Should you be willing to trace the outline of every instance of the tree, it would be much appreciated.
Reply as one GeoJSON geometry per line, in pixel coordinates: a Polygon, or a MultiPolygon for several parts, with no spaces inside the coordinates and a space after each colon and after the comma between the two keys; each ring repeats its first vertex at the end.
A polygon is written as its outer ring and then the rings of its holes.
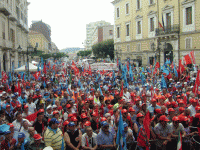
{"type": "Polygon", "coordinates": [[[90,55],[92,52],[91,50],[87,50],[85,51],[79,51],[77,54],[77,56],[82,56],[82,57],[90,55]]]}
{"type": "Polygon", "coordinates": [[[114,60],[114,40],[112,39],[108,39],[110,40],[103,41],[99,43],[95,44],[92,46],[92,50],[95,56],[99,58],[106,58],[108,54],[112,60],[113,58],[114,60]]]}

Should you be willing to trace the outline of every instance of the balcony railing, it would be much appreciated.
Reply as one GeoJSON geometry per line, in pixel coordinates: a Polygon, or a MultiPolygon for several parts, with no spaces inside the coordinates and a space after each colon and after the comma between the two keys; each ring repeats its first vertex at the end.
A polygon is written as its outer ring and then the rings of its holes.
{"type": "Polygon", "coordinates": [[[10,15],[11,11],[11,10],[9,6],[6,1],[2,0],[4,1],[1,0],[0,3],[0,12],[3,12],[6,16],[9,15],[10,15]]]}
{"type": "Polygon", "coordinates": [[[169,34],[179,33],[180,31],[180,27],[177,23],[176,25],[168,26],[163,27],[165,28],[158,27],[160,28],[156,28],[156,36],[164,35],[169,34]]]}

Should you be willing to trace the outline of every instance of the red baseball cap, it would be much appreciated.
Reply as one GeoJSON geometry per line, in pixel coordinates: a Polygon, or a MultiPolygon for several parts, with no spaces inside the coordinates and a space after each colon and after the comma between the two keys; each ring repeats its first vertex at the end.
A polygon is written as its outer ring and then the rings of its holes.
{"type": "Polygon", "coordinates": [[[155,109],[156,114],[157,113],[161,113],[161,109],[155,109]]]}
{"type": "Polygon", "coordinates": [[[73,114],[68,114],[68,118],[74,117],[73,116],[73,114]]]}
{"type": "Polygon", "coordinates": [[[97,117],[99,115],[95,112],[93,112],[92,116],[97,117]]]}
{"type": "Polygon", "coordinates": [[[58,114],[60,113],[57,111],[53,111],[53,115],[58,114]]]}
{"type": "Polygon", "coordinates": [[[41,140],[43,138],[39,135],[41,134],[36,134],[32,137],[36,140],[41,140]]]}
{"type": "Polygon", "coordinates": [[[69,121],[65,121],[63,124],[63,126],[65,126],[69,124],[69,121]]]}
{"type": "Polygon", "coordinates": [[[20,104],[18,104],[17,107],[18,108],[22,107],[22,105],[20,104]]]}
{"type": "Polygon", "coordinates": [[[40,110],[37,112],[42,113],[44,112],[44,109],[38,109],[40,110]]]}
{"type": "Polygon", "coordinates": [[[84,125],[87,126],[91,126],[91,122],[90,121],[86,121],[84,125]]]}
{"type": "Polygon", "coordinates": [[[182,107],[181,108],[180,106],[179,111],[184,111],[186,109],[182,107]]]}
{"type": "Polygon", "coordinates": [[[195,109],[196,110],[200,110],[200,106],[196,106],[195,109]]]}
{"type": "Polygon", "coordinates": [[[129,112],[135,112],[135,108],[134,110],[131,106],[129,109],[129,112]]]}
{"type": "Polygon", "coordinates": [[[114,105],[108,105],[108,109],[111,109],[113,106],[114,105]]]}
{"type": "Polygon", "coordinates": [[[175,116],[172,118],[172,121],[179,121],[179,117],[175,116]]]}
{"type": "Polygon", "coordinates": [[[101,122],[106,121],[107,121],[107,118],[103,117],[101,118],[101,122]]]}
{"type": "Polygon", "coordinates": [[[71,119],[71,121],[76,122],[74,121],[78,121],[78,120],[74,115],[71,119]]]}
{"type": "Polygon", "coordinates": [[[154,98],[150,101],[152,102],[156,102],[158,101],[154,98]]]}
{"type": "Polygon", "coordinates": [[[10,108],[12,106],[8,105],[7,104],[6,108],[10,108]]]}
{"type": "Polygon", "coordinates": [[[125,113],[128,111],[126,109],[121,109],[123,110],[120,112],[125,113]]]}
{"type": "Polygon", "coordinates": [[[200,120],[200,113],[196,113],[195,116],[195,118],[199,118],[200,120]]]}
{"type": "Polygon", "coordinates": [[[170,108],[169,107],[168,112],[173,112],[171,111],[175,112],[176,111],[172,108],[170,108]]]}
{"type": "Polygon", "coordinates": [[[10,128],[15,126],[11,123],[9,123],[7,124],[11,127],[10,128]]]}
{"type": "Polygon", "coordinates": [[[161,115],[163,116],[160,116],[159,120],[161,121],[165,121],[168,122],[169,120],[165,115],[161,115]]]}
{"type": "Polygon", "coordinates": [[[181,100],[177,103],[182,104],[180,103],[184,104],[184,102],[185,101],[181,100]]]}
{"type": "Polygon", "coordinates": [[[28,105],[24,105],[24,109],[29,107],[28,106],[28,105]]]}
{"type": "Polygon", "coordinates": [[[68,104],[67,103],[66,108],[70,108],[71,106],[72,105],[68,104]]]}
{"type": "Polygon", "coordinates": [[[137,118],[145,116],[141,113],[138,113],[137,116],[137,118]]]}
{"type": "Polygon", "coordinates": [[[166,105],[171,105],[171,102],[168,101],[167,103],[166,101],[166,105]]]}
{"type": "Polygon", "coordinates": [[[86,119],[84,118],[88,118],[87,117],[85,113],[82,113],[81,116],[81,118],[86,119]]]}

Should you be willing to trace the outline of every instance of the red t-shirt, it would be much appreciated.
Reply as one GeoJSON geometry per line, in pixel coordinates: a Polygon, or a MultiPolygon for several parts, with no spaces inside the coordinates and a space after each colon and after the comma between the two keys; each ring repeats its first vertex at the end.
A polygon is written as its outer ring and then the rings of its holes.
{"type": "Polygon", "coordinates": [[[17,144],[16,143],[16,141],[13,137],[11,144],[10,142],[9,145],[7,140],[3,140],[1,144],[1,150],[9,150],[10,146],[17,144]]]}

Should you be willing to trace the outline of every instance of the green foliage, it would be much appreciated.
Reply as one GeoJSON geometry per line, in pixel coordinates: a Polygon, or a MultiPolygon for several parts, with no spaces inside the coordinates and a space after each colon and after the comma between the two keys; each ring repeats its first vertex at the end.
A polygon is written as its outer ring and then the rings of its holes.
{"type": "Polygon", "coordinates": [[[38,50],[36,51],[31,53],[32,58],[34,56],[44,57],[43,58],[43,59],[47,59],[51,57],[56,58],[54,59],[58,59],[64,57],[70,57],[64,53],[59,52],[57,53],[52,53],[44,54],[44,52],[40,50],[38,50]]]}
{"type": "Polygon", "coordinates": [[[110,40],[103,41],[99,43],[95,44],[92,46],[92,50],[94,54],[97,58],[106,58],[108,54],[112,60],[114,57],[114,40],[112,39],[108,39],[110,40]]]}
{"type": "Polygon", "coordinates": [[[82,56],[82,57],[90,55],[92,52],[91,50],[87,50],[85,51],[79,51],[77,54],[77,56],[82,56]]]}

